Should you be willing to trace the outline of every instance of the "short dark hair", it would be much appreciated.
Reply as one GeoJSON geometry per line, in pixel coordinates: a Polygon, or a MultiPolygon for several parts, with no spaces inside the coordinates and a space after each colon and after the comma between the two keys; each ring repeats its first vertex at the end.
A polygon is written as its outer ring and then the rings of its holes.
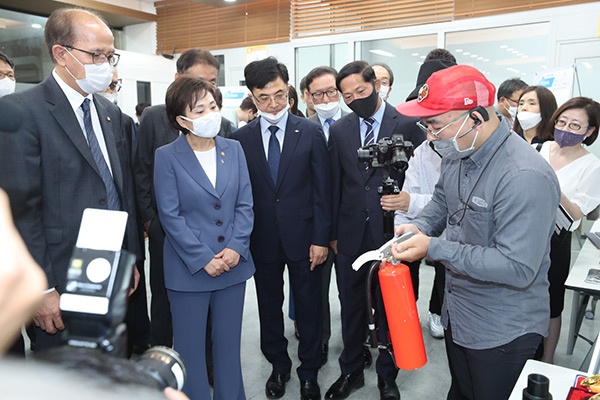
{"type": "Polygon", "coordinates": [[[216,88],[214,98],[218,108],[219,108],[219,110],[223,108],[223,97],[222,93],[219,88],[216,88]]]}
{"type": "Polygon", "coordinates": [[[342,92],[340,82],[347,77],[354,74],[360,74],[365,82],[376,82],[376,77],[375,73],[373,69],[367,62],[363,61],[354,61],[345,65],[339,72],[336,79],[336,85],[339,91],[342,92]]]}
{"type": "Polygon", "coordinates": [[[167,91],[165,100],[167,115],[170,122],[177,130],[183,130],[184,128],[180,126],[176,119],[179,116],[184,115],[188,108],[193,108],[199,99],[203,99],[207,94],[211,94],[216,99],[216,90],[211,83],[201,78],[184,75],[172,82],[167,91]]]}
{"type": "Polygon", "coordinates": [[[324,75],[329,74],[333,75],[335,81],[337,77],[337,72],[335,69],[328,66],[320,66],[313,69],[308,73],[304,79],[305,81],[305,90],[308,90],[310,93],[310,85],[315,79],[324,75]]]}
{"type": "Polygon", "coordinates": [[[61,8],[52,12],[46,23],[44,31],[45,41],[51,58],[53,63],[57,64],[51,48],[55,45],[70,46],[74,45],[77,39],[77,24],[73,23],[76,13],[83,11],[97,18],[103,23],[107,25],[103,18],[99,15],[91,11],[78,8],[61,8]]]}
{"type": "Polygon", "coordinates": [[[457,61],[454,55],[449,51],[445,49],[441,48],[435,48],[428,53],[424,61],[427,61],[435,59],[439,59],[449,61],[457,65],[457,61]]]}
{"type": "Polygon", "coordinates": [[[289,95],[288,101],[293,100],[293,104],[294,105],[290,104],[290,112],[295,115],[299,116],[304,117],[304,115],[298,108],[299,101],[296,89],[291,85],[288,85],[288,97],[289,95]]]}
{"type": "Polygon", "coordinates": [[[390,87],[393,86],[394,79],[394,75],[392,69],[387,64],[380,62],[375,63],[371,64],[372,67],[379,66],[383,68],[387,71],[390,78],[389,79],[389,85],[390,87]]]}
{"type": "Polygon", "coordinates": [[[220,68],[220,63],[209,51],[201,49],[195,48],[182,52],[180,56],[176,62],[177,73],[181,74],[185,74],[187,70],[194,66],[199,64],[208,65],[214,67],[218,72],[220,68]]]}
{"type": "MultiPolygon", "coordinates": [[[[527,93],[535,91],[537,96],[540,110],[541,120],[536,129],[536,136],[542,141],[550,140],[552,136],[554,121],[551,117],[557,108],[557,103],[554,95],[548,88],[541,86],[528,86],[523,91],[518,101],[527,93]]],[[[517,116],[515,119],[513,128],[516,133],[523,134],[523,130],[519,122],[517,112],[517,116]]]]}
{"type": "Polygon", "coordinates": [[[7,55],[2,52],[0,52],[0,61],[4,61],[7,64],[14,70],[15,68],[14,62],[10,59],[9,59],[7,55]]]}
{"type": "Polygon", "coordinates": [[[283,64],[278,62],[277,58],[269,57],[265,59],[251,62],[244,68],[244,73],[246,85],[251,92],[256,88],[261,89],[265,87],[270,82],[274,81],[278,78],[281,78],[284,83],[288,85],[289,77],[287,67],[283,64]]]}
{"type": "Polygon", "coordinates": [[[240,109],[244,111],[251,110],[255,113],[259,112],[258,111],[258,110],[252,98],[253,97],[247,96],[242,101],[240,105],[240,109]]]}
{"type": "Polygon", "coordinates": [[[302,78],[299,85],[299,88],[302,93],[301,94],[303,94],[303,92],[307,90],[307,83],[306,85],[307,76],[306,76],[302,78]]]}
{"type": "Polygon", "coordinates": [[[135,110],[136,115],[141,116],[144,109],[150,106],[151,104],[147,102],[143,102],[136,105],[135,110]]]}
{"type": "Polygon", "coordinates": [[[582,142],[588,146],[592,145],[595,141],[598,135],[598,131],[600,122],[600,104],[592,99],[587,97],[575,97],[568,100],[557,109],[552,116],[551,120],[552,124],[547,128],[550,129],[549,134],[553,135],[554,124],[564,112],[570,109],[582,109],[586,112],[588,119],[588,126],[595,129],[593,133],[582,142]]]}
{"type": "Polygon", "coordinates": [[[520,79],[521,78],[514,78],[508,79],[502,82],[498,88],[497,95],[497,101],[502,97],[510,99],[515,91],[521,90],[527,87],[527,83],[520,79]]]}

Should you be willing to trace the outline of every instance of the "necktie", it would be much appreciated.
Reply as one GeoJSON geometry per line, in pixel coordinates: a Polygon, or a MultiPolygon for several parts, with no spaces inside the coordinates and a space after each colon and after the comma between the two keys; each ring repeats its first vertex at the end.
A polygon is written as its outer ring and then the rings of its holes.
{"type": "Polygon", "coordinates": [[[269,141],[268,154],[268,163],[271,174],[274,184],[276,184],[281,154],[281,150],[280,148],[279,141],[276,136],[276,134],[279,128],[275,125],[273,125],[268,128],[271,132],[271,136],[269,141]]]}
{"type": "Polygon", "coordinates": [[[370,145],[374,143],[374,134],[373,123],[376,121],[372,118],[365,118],[364,121],[367,126],[367,128],[364,141],[364,146],[366,146],[370,145]]]}
{"type": "Polygon", "coordinates": [[[121,205],[114,181],[105,159],[102,153],[95,132],[94,134],[90,111],[90,101],[87,97],[81,105],[84,115],[84,125],[90,149],[99,171],[107,191],[108,209],[111,210],[121,210],[121,205]]]}
{"type": "Polygon", "coordinates": [[[335,122],[335,120],[331,118],[327,118],[325,121],[329,126],[335,122]]]}

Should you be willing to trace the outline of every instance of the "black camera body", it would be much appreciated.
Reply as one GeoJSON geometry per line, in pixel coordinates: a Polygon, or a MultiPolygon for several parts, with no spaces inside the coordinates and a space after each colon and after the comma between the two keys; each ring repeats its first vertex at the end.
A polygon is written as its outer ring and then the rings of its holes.
{"type": "Polygon", "coordinates": [[[385,136],[376,143],[362,147],[358,149],[358,161],[368,163],[370,167],[377,168],[386,168],[390,170],[401,171],[405,171],[408,167],[408,158],[413,154],[413,146],[411,142],[405,141],[402,135],[395,135],[390,138],[385,136]]]}

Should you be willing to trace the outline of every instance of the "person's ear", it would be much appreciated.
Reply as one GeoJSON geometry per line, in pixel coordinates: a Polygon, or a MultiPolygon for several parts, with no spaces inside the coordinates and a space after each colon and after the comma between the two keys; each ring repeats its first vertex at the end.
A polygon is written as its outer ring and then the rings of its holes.
{"type": "Polygon", "coordinates": [[[189,127],[187,126],[187,122],[189,122],[185,120],[179,116],[177,116],[176,119],[177,122],[184,131],[188,131],[189,129],[189,127]]]}
{"type": "Polygon", "coordinates": [[[65,57],[68,56],[66,49],[62,46],[58,45],[54,45],[53,47],[52,45],[52,52],[53,56],[57,63],[59,65],[64,67],[66,63],[65,57]]]}

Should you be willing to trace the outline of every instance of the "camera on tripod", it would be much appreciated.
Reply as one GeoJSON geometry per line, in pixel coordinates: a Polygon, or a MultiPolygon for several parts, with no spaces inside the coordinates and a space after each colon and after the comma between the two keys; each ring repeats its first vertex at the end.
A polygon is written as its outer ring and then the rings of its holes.
{"type": "Polygon", "coordinates": [[[413,146],[411,142],[405,141],[402,135],[397,134],[390,137],[385,137],[381,139],[376,143],[362,147],[358,149],[358,161],[368,163],[370,167],[377,168],[386,168],[390,170],[403,171],[408,168],[408,159],[412,154],[413,150],[413,146]]]}

